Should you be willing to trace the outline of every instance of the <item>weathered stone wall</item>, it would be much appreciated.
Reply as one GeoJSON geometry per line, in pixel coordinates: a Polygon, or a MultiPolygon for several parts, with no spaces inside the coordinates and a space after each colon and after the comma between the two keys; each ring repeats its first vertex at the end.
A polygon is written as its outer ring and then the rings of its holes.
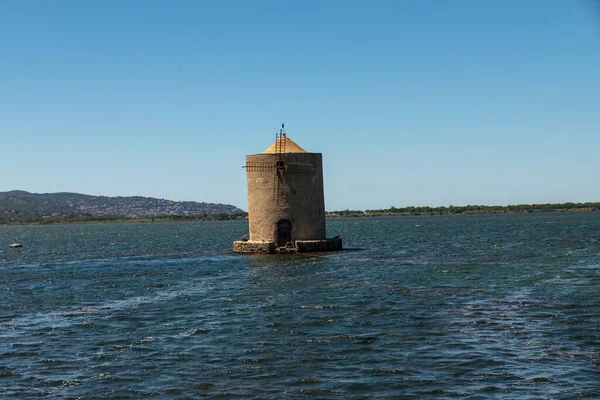
{"type": "Polygon", "coordinates": [[[269,168],[269,165],[274,166],[277,160],[277,154],[264,154],[250,155],[246,157],[247,166],[252,165],[264,165],[264,168],[247,168],[248,204],[250,236],[251,240],[277,241],[277,223],[281,220],[289,220],[292,224],[291,236],[293,242],[297,240],[308,240],[325,239],[325,213],[323,183],[322,158],[321,153],[289,153],[284,156],[286,168],[281,186],[281,194],[278,201],[274,194],[277,186],[275,168],[269,168]]]}

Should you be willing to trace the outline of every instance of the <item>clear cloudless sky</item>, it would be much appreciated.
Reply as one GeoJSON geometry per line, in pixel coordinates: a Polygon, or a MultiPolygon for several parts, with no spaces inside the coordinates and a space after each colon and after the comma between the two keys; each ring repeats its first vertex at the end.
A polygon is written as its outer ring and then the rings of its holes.
{"type": "Polygon", "coordinates": [[[171,199],[229,203],[246,209],[245,154],[260,153],[272,143],[283,120],[289,137],[309,151],[323,153],[327,210],[388,208],[412,205],[499,205],[528,203],[600,201],[600,6],[593,0],[529,0],[221,1],[0,0],[0,191],[19,189],[39,193],[65,191],[99,195],[140,195],[171,199]]]}

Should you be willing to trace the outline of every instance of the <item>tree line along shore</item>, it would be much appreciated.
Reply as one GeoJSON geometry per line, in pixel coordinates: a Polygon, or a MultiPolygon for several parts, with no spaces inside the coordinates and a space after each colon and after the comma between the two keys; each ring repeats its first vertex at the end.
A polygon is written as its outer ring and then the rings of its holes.
{"type": "Polygon", "coordinates": [[[327,217],[360,217],[383,216],[408,216],[431,215],[449,215],[472,214],[496,214],[519,213],[550,212],[579,212],[600,211],[600,202],[573,203],[569,202],[568,203],[552,204],[526,204],[502,206],[469,205],[465,206],[451,206],[432,207],[426,206],[392,207],[388,209],[370,210],[349,210],[328,212],[327,217]]]}
{"type": "MultiPolygon", "coordinates": [[[[585,203],[536,204],[528,204],[501,206],[489,206],[479,205],[431,207],[427,206],[391,207],[387,209],[369,210],[354,210],[332,211],[326,213],[326,217],[331,218],[398,216],[400,216],[486,214],[528,213],[551,212],[587,212],[600,211],[600,202],[587,202],[585,203]]],[[[92,215],[70,216],[51,218],[29,218],[21,221],[5,222],[1,225],[42,225],[65,224],[104,223],[136,223],[159,222],[202,221],[245,220],[249,215],[245,212],[187,215],[162,215],[150,217],[96,216],[92,215]]]]}

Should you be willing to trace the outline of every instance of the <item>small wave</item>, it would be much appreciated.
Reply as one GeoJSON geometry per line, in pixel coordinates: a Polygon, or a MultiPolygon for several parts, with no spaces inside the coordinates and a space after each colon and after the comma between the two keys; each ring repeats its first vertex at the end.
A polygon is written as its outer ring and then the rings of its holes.
{"type": "Polygon", "coordinates": [[[376,340],[379,334],[356,335],[348,334],[338,334],[340,335],[335,335],[319,337],[312,339],[308,339],[304,342],[309,343],[324,343],[345,341],[354,340],[358,342],[363,344],[370,343],[376,340]]]}

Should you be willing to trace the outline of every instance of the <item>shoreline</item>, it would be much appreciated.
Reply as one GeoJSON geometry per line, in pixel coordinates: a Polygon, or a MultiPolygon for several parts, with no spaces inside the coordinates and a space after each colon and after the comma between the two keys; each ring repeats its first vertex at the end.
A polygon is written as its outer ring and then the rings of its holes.
{"type": "MultiPolygon", "coordinates": [[[[444,211],[437,208],[432,208],[428,211],[400,212],[392,212],[388,210],[346,211],[326,212],[326,219],[355,218],[392,217],[438,216],[475,215],[490,215],[513,214],[546,213],[599,212],[600,208],[592,207],[587,207],[544,209],[511,210],[502,208],[504,209],[496,210],[482,210],[450,211],[447,207],[444,211]]],[[[248,221],[247,214],[243,216],[239,213],[234,215],[216,215],[212,217],[198,216],[164,216],[136,218],[119,217],[115,218],[89,217],[75,217],[71,219],[41,220],[0,224],[1,227],[20,226],[37,226],[70,225],[107,224],[113,223],[117,224],[183,222],[238,221],[248,221]]]]}
{"type": "Polygon", "coordinates": [[[341,218],[374,217],[400,217],[423,216],[439,216],[446,215],[444,216],[465,215],[491,215],[514,214],[545,213],[565,213],[588,212],[598,212],[600,209],[585,208],[587,209],[556,210],[544,210],[522,211],[486,211],[476,212],[472,211],[464,212],[426,212],[404,213],[366,213],[368,212],[360,213],[352,213],[341,215],[334,214],[326,215],[326,218],[336,219],[341,218]]]}

